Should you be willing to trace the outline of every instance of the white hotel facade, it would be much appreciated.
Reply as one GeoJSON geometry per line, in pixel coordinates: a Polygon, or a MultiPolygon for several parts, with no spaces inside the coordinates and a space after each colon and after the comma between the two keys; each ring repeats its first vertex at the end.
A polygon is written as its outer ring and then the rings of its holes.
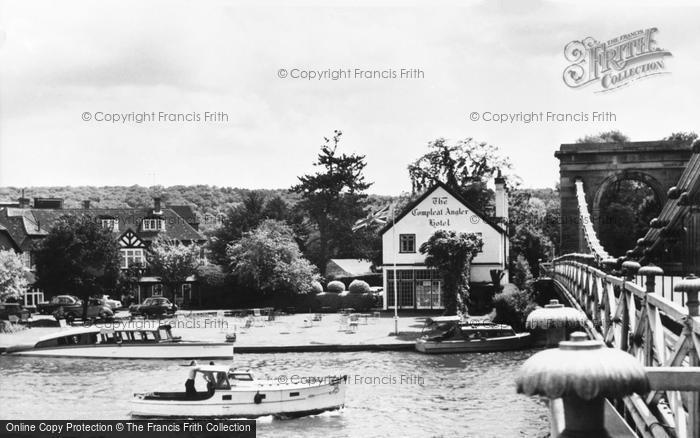
{"type": "Polygon", "coordinates": [[[508,214],[507,196],[505,190],[505,181],[501,178],[495,178],[495,217],[488,217],[468,204],[458,193],[442,183],[438,183],[429,189],[418,199],[409,205],[382,229],[384,309],[394,309],[394,275],[397,275],[398,309],[444,309],[441,297],[442,280],[436,271],[425,266],[425,257],[418,249],[425,242],[439,229],[480,234],[484,243],[482,251],[473,259],[471,269],[471,283],[491,283],[490,271],[495,269],[505,271],[502,282],[508,282],[508,258],[509,244],[505,224],[508,214]]]}

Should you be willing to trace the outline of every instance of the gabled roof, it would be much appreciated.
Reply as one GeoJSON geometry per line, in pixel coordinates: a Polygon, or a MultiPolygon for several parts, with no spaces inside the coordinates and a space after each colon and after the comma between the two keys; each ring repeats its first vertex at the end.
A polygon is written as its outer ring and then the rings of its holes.
{"type": "Polygon", "coordinates": [[[171,240],[203,242],[207,239],[192,227],[186,218],[181,217],[172,209],[164,207],[161,214],[155,216],[150,208],[133,209],[129,208],[83,209],[46,209],[5,207],[0,209],[0,225],[22,251],[32,250],[35,240],[43,238],[59,219],[63,216],[70,215],[74,216],[87,215],[97,218],[113,218],[118,220],[118,230],[114,232],[121,235],[129,229],[133,230],[141,240],[151,241],[160,236],[171,240]],[[142,226],[143,218],[161,217],[165,222],[165,231],[143,231],[142,226]]]}
{"type": "Polygon", "coordinates": [[[442,188],[446,191],[465,207],[466,207],[476,215],[483,221],[501,234],[505,234],[506,232],[494,219],[485,215],[464,199],[464,197],[455,190],[439,181],[428,189],[417,199],[405,207],[402,211],[393,221],[388,220],[386,225],[380,230],[380,235],[382,235],[391,229],[394,224],[399,222],[412,210],[422,202],[438,188],[442,188]]]}
{"type": "Polygon", "coordinates": [[[150,241],[154,240],[159,236],[169,239],[181,241],[205,241],[205,237],[194,229],[187,221],[170,208],[163,207],[160,214],[154,214],[151,208],[135,209],[131,208],[81,209],[33,209],[34,215],[39,218],[43,226],[51,227],[63,215],[88,215],[98,218],[111,218],[118,219],[118,234],[121,235],[129,229],[133,230],[141,240],[150,241]],[[165,231],[144,231],[141,226],[144,218],[162,218],[165,222],[165,231]]]}

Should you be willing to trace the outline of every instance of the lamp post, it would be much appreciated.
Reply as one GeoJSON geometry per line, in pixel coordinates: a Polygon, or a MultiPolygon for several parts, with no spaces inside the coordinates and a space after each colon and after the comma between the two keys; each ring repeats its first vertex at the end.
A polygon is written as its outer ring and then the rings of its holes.
{"type": "Polygon", "coordinates": [[[393,283],[394,305],[394,322],[395,328],[394,332],[395,336],[398,336],[398,304],[397,281],[397,249],[396,247],[397,243],[395,221],[395,206],[392,204],[391,208],[392,226],[393,255],[393,283]]]}

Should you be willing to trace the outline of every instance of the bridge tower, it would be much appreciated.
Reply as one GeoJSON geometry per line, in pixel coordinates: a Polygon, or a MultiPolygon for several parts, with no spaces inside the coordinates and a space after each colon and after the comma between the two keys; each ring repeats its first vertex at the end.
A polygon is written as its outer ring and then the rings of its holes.
{"type": "Polygon", "coordinates": [[[636,180],[644,183],[652,189],[661,205],[666,203],[668,189],[676,185],[692,154],[692,148],[690,144],[672,141],[650,141],[646,142],[562,144],[554,156],[560,160],[561,241],[560,254],[579,252],[586,252],[586,243],[581,232],[575,185],[577,179],[582,181],[590,214],[595,228],[599,231],[600,209],[601,200],[607,189],[617,182],[623,180],[636,180]]]}

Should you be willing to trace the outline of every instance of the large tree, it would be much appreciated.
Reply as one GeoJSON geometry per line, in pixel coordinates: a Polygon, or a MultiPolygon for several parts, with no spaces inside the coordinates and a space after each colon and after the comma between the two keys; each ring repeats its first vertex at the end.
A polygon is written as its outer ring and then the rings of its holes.
{"type": "Polygon", "coordinates": [[[261,191],[251,191],[245,194],[241,203],[229,209],[220,227],[211,232],[208,246],[212,261],[223,266],[228,266],[227,246],[241,238],[244,233],[258,227],[263,220],[270,219],[287,222],[293,229],[298,243],[303,243],[308,236],[308,232],[303,215],[294,209],[280,196],[276,195],[269,198],[261,191]]]}
{"type": "Polygon", "coordinates": [[[63,293],[77,295],[84,300],[84,313],[87,309],[87,299],[92,295],[100,295],[110,293],[116,290],[120,272],[120,253],[118,243],[110,231],[104,228],[93,217],[86,215],[68,215],[60,218],[41,242],[35,254],[37,278],[36,286],[51,294],[63,293]]]}
{"type": "MultiPolygon", "coordinates": [[[[499,173],[506,172],[512,168],[509,158],[502,156],[497,146],[467,138],[450,144],[445,138],[439,138],[428,143],[428,152],[416,160],[408,166],[409,174],[414,192],[425,190],[436,182],[440,181],[457,190],[472,204],[481,211],[486,211],[491,203],[492,193],[486,186],[487,181],[499,173]]],[[[515,176],[503,175],[510,186],[516,185],[515,176]]]]}
{"type": "Polygon", "coordinates": [[[370,187],[371,183],[366,182],[363,173],[366,164],[364,155],[346,154],[338,152],[338,146],[342,133],[336,130],[331,139],[325,138],[325,142],[314,165],[320,169],[317,173],[298,177],[300,183],[290,188],[292,192],[300,194],[302,199],[298,204],[316,227],[316,232],[311,234],[307,254],[323,272],[328,260],[334,257],[370,258],[372,255],[366,246],[368,236],[364,233],[356,234],[351,231],[354,223],[363,216],[367,196],[364,192],[370,187]]]}
{"type": "Polygon", "coordinates": [[[240,283],[265,295],[307,293],[312,290],[312,283],[320,278],[316,269],[311,263],[304,258],[295,240],[292,229],[283,222],[272,220],[265,220],[254,230],[245,233],[241,239],[229,246],[227,252],[232,273],[237,276],[240,283]]]}
{"type": "Polygon", "coordinates": [[[174,298],[174,294],[175,288],[185,283],[188,277],[196,274],[198,267],[202,264],[201,251],[201,247],[195,244],[184,245],[180,242],[158,238],[151,246],[147,254],[148,265],[148,269],[151,274],[160,277],[162,283],[174,298]]]}
{"type": "Polygon", "coordinates": [[[3,251],[0,251],[0,302],[10,299],[19,299],[26,290],[27,286],[26,271],[20,255],[11,250],[3,251]]]}
{"type": "Polygon", "coordinates": [[[483,242],[480,236],[474,233],[457,233],[456,231],[438,230],[420,247],[420,253],[426,255],[425,265],[436,268],[443,280],[442,291],[442,298],[446,315],[466,314],[468,310],[466,304],[469,298],[469,289],[471,262],[476,255],[483,248],[483,242]]]}
{"type": "Polygon", "coordinates": [[[208,244],[212,258],[216,263],[223,264],[227,263],[226,247],[232,242],[240,238],[246,232],[257,227],[264,217],[265,201],[265,195],[257,191],[250,191],[243,198],[241,203],[229,209],[225,217],[221,226],[212,232],[208,244]]]}

